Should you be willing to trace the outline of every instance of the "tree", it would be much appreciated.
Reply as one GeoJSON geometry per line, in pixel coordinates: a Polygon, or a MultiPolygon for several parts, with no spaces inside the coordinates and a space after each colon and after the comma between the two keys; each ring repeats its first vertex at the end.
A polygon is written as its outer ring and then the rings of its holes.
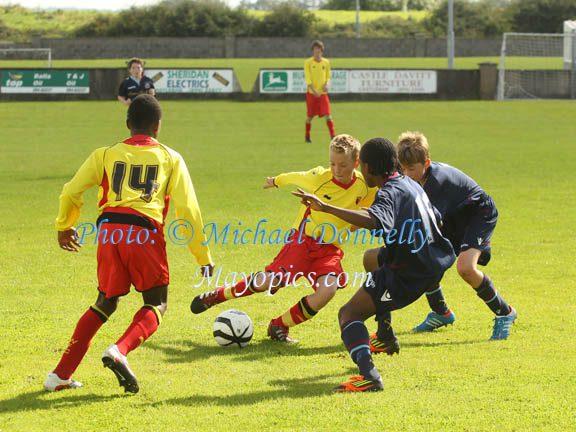
{"type": "Polygon", "coordinates": [[[257,36],[282,37],[302,37],[309,36],[312,32],[316,19],[314,15],[299,8],[289,3],[284,3],[277,6],[258,23],[255,30],[257,36]]]}
{"type": "MultiPolygon", "coordinates": [[[[460,37],[494,37],[501,36],[502,32],[507,30],[507,25],[504,15],[504,9],[495,6],[497,0],[484,0],[477,2],[472,2],[464,0],[454,0],[454,28],[455,36],[460,37]]],[[[445,37],[447,32],[448,12],[448,0],[443,0],[431,13],[428,17],[423,20],[423,24],[428,33],[435,37],[445,37]]]]}
{"type": "MultiPolygon", "coordinates": [[[[431,8],[436,2],[436,0],[360,0],[360,9],[363,10],[398,11],[403,10],[404,6],[409,10],[421,10],[431,8]]],[[[356,0],[328,0],[321,9],[334,10],[356,10],[356,0]]]]}
{"type": "Polygon", "coordinates": [[[572,0],[514,0],[507,9],[506,14],[511,25],[512,31],[521,32],[562,33],[563,29],[563,21],[571,19],[576,19],[576,1],[572,0]]]}

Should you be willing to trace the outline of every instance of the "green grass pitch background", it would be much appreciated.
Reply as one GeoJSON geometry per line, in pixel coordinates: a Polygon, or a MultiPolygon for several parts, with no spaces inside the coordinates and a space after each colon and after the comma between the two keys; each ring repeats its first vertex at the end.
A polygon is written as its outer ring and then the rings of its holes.
{"type": "MultiPolygon", "coordinates": [[[[377,135],[395,138],[404,130],[420,130],[429,137],[433,159],[453,164],[472,176],[494,197],[501,215],[493,240],[493,257],[487,271],[504,297],[518,310],[519,318],[507,342],[489,342],[493,315],[451,268],[443,281],[446,298],[458,318],[454,326],[429,334],[412,335],[409,329],[426,317],[427,305],[423,299],[394,315],[394,325],[401,344],[401,355],[374,359],[385,381],[385,391],[377,394],[333,395],[330,388],[357,373],[340,340],[336,313],[355,290],[351,286],[341,291],[315,319],[292,330],[300,344],[292,348],[265,340],[267,322],[310,292],[305,288],[287,288],[272,297],[258,296],[231,302],[194,317],[189,310],[190,299],[207,288],[194,288],[197,265],[186,248],[168,243],[171,279],[168,313],[157,333],[130,356],[131,365],[141,381],[141,392],[133,397],[122,394],[113,375],[101,367],[100,354],[125,330],[142,300],[136,292],[122,299],[117,313],[102,328],[74,377],[86,385],[81,389],[50,394],[41,391],[44,378],[57,363],[78,319],[96,297],[95,245],[86,245],[78,255],[59,250],[53,225],[61,188],[93,149],[126,138],[125,109],[118,102],[0,103],[2,126],[0,173],[3,185],[0,212],[0,309],[2,320],[0,346],[0,431],[109,430],[121,431],[202,430],[568,430],[574,427],[576,343],[574,338],[576,273],[574,176],[575,110],[573,102],[505,102],[333,103],[336,132],[352,133],[362,141],[377,135]],[[218,348],[211,335],[212,320],[226,308],[239,308],[250,315],[256,327],[253,341],[245,350],[218,348]]],[[[282,172],[307,169],[328,162],[326,126],[317,119],[313,125],[313,145],[303,143],[304,103],[246,103],[215,101],[164,101],[164,116],[160,140],[180,152],[188,163],[205,221],[254,227],[260,219],[268,219],[266,227],[288,229],[300,205],[288,188],[263,191],[264,177],[282,172]]],[[[279,246],[211,246],[217,266],[223,266],[223,273],[261,269],[274,258],[279,246]]],[[[348,272],[361,271],[362,246],[347,245],[344,266],[348,272]]],[[[88,192],[80,222],[96,220],[95,191],[88,192]]]]}

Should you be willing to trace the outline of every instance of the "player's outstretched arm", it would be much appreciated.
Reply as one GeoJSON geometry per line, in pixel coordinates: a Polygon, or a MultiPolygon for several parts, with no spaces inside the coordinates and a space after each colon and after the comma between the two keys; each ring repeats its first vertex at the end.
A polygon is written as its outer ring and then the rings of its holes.
{"type": "Polygon", "coordinates": [[[122,96],[117,96],[118,101],[127,106],[130,105],[131,100],[129,98],[125,98],[122,96]]]}
{"type": "Polygon", "coordinates": [[[76,236],[76,231],[74,227],[71,227],[70,229],[62,231],[58,231],[58,242],[61,248],[67,251],[74,252],[78,252],[78,249],[82,247],[82,245],[78,243],[76,236]]]}
{"type": "Polygon", "coordinates": [[[318,197],[313,194],[308,193],[299,188],[297,192],[292,192],[292,194],[300,198],[303,204],[307,206],[312,210],[324,212],[331,214],[351,224],[361,228],[372,229],[378,229],[378,222],[372,217],[368,211],[364,210],[352,210],[333,206],[323,202],[318,197]]]}
{"type": "Polygon", "coordinates": [[[275,177],[267,177],[265,183],[265,184],[262,189],[277,188],[279,187],[275,184],[275,177]]]}

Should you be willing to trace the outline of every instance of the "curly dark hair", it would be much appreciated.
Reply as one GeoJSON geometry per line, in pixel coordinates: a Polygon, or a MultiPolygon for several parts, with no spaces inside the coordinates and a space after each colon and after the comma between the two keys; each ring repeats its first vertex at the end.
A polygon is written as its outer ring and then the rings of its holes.
{"type": "Polygon", "coordinates": [[[154,96],[147,94],[137,95],[131,103],[128,109],[127,118],[133,129],[140,130],[145,130],[154,127],[160,120],[162,116],[162,111],[160,105],[154,96]]]}
{"type": "Polygon", "coordinates": [[[400,170],[400,166],[395,146],[389,139],[381,137],[369,139],[362,147],[360,153],[360,160],[364,163],[368,164],[370,174],[384,177],[388,177],[400,170]]]}

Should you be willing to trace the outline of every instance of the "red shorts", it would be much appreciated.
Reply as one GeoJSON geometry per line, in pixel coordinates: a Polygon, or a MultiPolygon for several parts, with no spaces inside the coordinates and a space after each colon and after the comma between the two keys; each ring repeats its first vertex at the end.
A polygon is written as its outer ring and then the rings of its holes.
{"type": "Polygon", "coordinates": [[[135,286],[136,291],[145,291],[152,288],[169,284],[169,274],[164,236],[161,227],[156,228],[156,233],[149,229],[138,226],[113,223],[102,223],[100,231],[97,254],[99,291],[109,298],[125,295],[129,293],[131,284],[135,286]]]}
{"type": "MultiPolygon", "coordinates": [[[[295,285],[296,280],[300,277],[305,277],[315,290],[317,281],[319,277],[332,273],[337,277],[344,272],[341,265],[341,261],[344,255],[343,250],[332,244],[318,244],[316,240],[305,235],[299,240],[303,243],[298,244],[298,234],[294,233],[289,239],[293,242],[285,244],[272,263],[266,267],[266,271],[283,274],[282,282],[284,286],[295,285]]],[[[338,280],[339,284],[338,288],[345,288],[348,277],[343,277],[338,280]]]]}
{"type": "Polygon", "coordinates": [[[324,94],[319,97],[315,97],[312,93],[306,93],[307,112],[307,116],[312,117],[316,116],[322,117],[326,115],[330,115],[330,103],[329,99],[328,94],[324,94]]]}

